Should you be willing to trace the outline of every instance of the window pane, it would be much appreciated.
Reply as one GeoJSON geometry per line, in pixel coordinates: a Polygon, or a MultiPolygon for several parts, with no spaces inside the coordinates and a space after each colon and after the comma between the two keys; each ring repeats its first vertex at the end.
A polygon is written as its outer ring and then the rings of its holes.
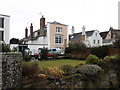
{"type": "Polygon", "coordinates": [[[95,45],[95,40],[93,41],[94,43],[95,45]]]}
{"type": "Polygon", "coordinates": [[[61,43],[61,36],[59,36],[59,43],[61,43]]]}
{"type": "Polygon", "coordinates": [[[58,36],[55,36],[55,43],[58,43],[58,36]]]}
{"type": "Polygon", "coordinates": [[[4,37],[4,32],[2,31],[0,31],[0,40],[3,41],[4,37]]]}
{"type": "Polygon", "coordinates": [[[62,33],[62,28],[60,27],[56,27],[56,32],[60,33],[61,31],[62,33]]]}
{"type": "Polygon", "coordinates": [[[55,37],[55,43],[59,44],[63,43],[63,36],[59,35],[58,35],[56,36],[55,37]]]}
{"type": "Polygon", "coordinates": [[[99,45],[99,41],[98,39],[98,43],[99,45]]]}
{"type": "Polygon", "coordinates": [[[56,32],[58,32],[58,27],[56,27],[56,32]]]}
{"type": "Polygon", "coordinates": [[[4,18],[0,18],[0,28],[4,28],[4,18]]]}

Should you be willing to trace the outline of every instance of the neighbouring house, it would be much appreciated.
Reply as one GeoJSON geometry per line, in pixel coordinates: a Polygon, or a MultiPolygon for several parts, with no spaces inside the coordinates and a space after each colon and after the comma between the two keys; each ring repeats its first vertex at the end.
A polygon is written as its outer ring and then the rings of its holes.
{"type": "Polygon", "coordinates": [[[110,31],[100,32],[101,38],[102,36],[103,42],[102,41],[103,45],[112,45],[116,40],[120,38],[120,30],[116,29],[113,29],[111,26],[109,30],[110,31]]]}
{"type": "Polygon", "coordinates": [[[28,29],[26,26],[25,31],[25,39],[24,37],[21,41],[25,44],[28,44],[28,48],[32,49],[36,49],[45,47],[49,49],[52,48],[60,48],[62,51],[63,53],[66,46],[67,48],[68,42],[68,25],[62,24],[58,22],[54,21],[55,22],[47,22],[46,26],[45,23],[45,19],[43,15],[42,18],[40,20],[40,29],[33,31],[33,26],[31,22],[30,31],[30,35],[28,35],[28,29]]]}
{"type": "MultiPolygon", "coordinates": [[[[85,26],[82,27],[82,32],[78,33],[72,33],[72,35],[70,35],[69,39],[70,37],[70,43],[78,41],[82,41],[84,43],[86,43],[84,44],[88,47],[97,47],[102,45],[102,37],[100,35],[98,30],[85,31],[85,26]]],[[[72,32],[74,32],[74,28],[72,26],[72,32]]]]}
{"type": "Polygon", "coordinates": [[[11,16],[7,15],[0,14],[0,43],[4,43],[9,44],[9,40],[10,32],[10,17],[11,16]]]}

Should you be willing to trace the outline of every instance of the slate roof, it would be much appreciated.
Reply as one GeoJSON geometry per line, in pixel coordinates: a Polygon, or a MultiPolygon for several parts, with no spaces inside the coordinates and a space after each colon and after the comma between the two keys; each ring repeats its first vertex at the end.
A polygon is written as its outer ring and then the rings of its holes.
{"type": "Polygon", "coordinates": [[[112,41],[112,39],[103,39],[103,41],[101,42],[106,43],[111,43],[112,41]]]}
{"type": "Polygon", "coordinates": [[[106,35],[107,37],[108,31],[104,31],[106,32],[100,32],[101,37],[104,39],[105,39],[106,35]]]}
{"type": "MultiPolygon", "coordinates": [[[[35,40],[39,37],[40,37],[40,29],[39,29],[35,31],[33,31],[33,37],[31,38],[29,34],[28,38],[24,38],[20,40],[22,41],[26,41],[35,40]],[[35,37],[34,34],[37,33],[37,35],[35,37]]],[[[46,27],[44,30],[46,31],[46,27]]]]}
{"type": "MultiPolygon", "coordinates": [[[[27,39],[25,38],[21,39],[21,41],[24,41],[35,40],[39,37],[40,37],[40,29],[36,30],[33,32],[33,38],[31,40],[30,35],[29,35],[27,39]],[[34,34],[37,33],[37,36],[35,38],[34,34]]],[[[57,24],[67,26],[69,25],[62,24],[58,22],[54,21],[55,22],[48,22],[51,24],[57,24]]],[[[44,29],[45,33],[46,35],[47,33],[47,27],[46,25],[44,29]]]]}
{"type": "Polygon", "coordinates": [[[73,40],[77,41],[75,40],[80,40],[80,35],[81,37],[82,32],[78,33],[73,34],[70,38],[70,41],[75,41],[73,40]]]}
{"type": "Polygon", "coordinates": [[[58,23],[60,22],[53,21],[55,22],[48,22],[51,24],[55,24],[67,26],[69,25],[58,23]]]}
{"type": "Polygon", "coordinates": [[[87,37],[91,36],[93,34],[94,30],[90,30],[92,31],[86,31],[86,33],[87,37]]]}
{"type": "MultiPolygon", "coordinates": [[[[82,34],[82,32],[78,33],[73,34],[70,38],[70,41],[73,41],[80,40],[80,38],[82,34]]],[[[92,31],[86,31],[86,33],[87,37],[93,36],[92,35],[94,31],[95,30],[90,30],[92,31]]]]}
{"type": "Polygon", "coordinates": [[[117,36],[115,37],[120,37],[120,30],[116,29],[113,29],[112,31],[113,35],[117,36]]]}

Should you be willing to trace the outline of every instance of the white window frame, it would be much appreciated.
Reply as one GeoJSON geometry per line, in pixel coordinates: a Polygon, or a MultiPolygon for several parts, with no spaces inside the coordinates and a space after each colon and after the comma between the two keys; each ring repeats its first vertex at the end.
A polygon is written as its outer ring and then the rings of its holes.
{"type": "Polygon", "coordinates": [[[63,35],[55,35],[54,38],[54,44],[64,44],[64,39],[63,35]],[[56,43],[56,36],[58,39],[58,43],[56,43]],[[60,36],[61,38],[61,43],[60,40],[60,36]]]}
{"type": "Polygon", "coordinates": [[[56,33],[61,33],[62,31],[62,27],[56,27],[56,33]]]}

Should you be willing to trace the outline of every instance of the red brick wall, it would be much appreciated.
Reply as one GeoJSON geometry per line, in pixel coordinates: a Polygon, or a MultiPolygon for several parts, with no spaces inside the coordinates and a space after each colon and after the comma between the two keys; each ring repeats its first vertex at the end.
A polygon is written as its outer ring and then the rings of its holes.
{"type": "Polygon", "coordinates": [[[120,48],[110,48],[108,51],[108,55],[120,54],[120,48]]]}

